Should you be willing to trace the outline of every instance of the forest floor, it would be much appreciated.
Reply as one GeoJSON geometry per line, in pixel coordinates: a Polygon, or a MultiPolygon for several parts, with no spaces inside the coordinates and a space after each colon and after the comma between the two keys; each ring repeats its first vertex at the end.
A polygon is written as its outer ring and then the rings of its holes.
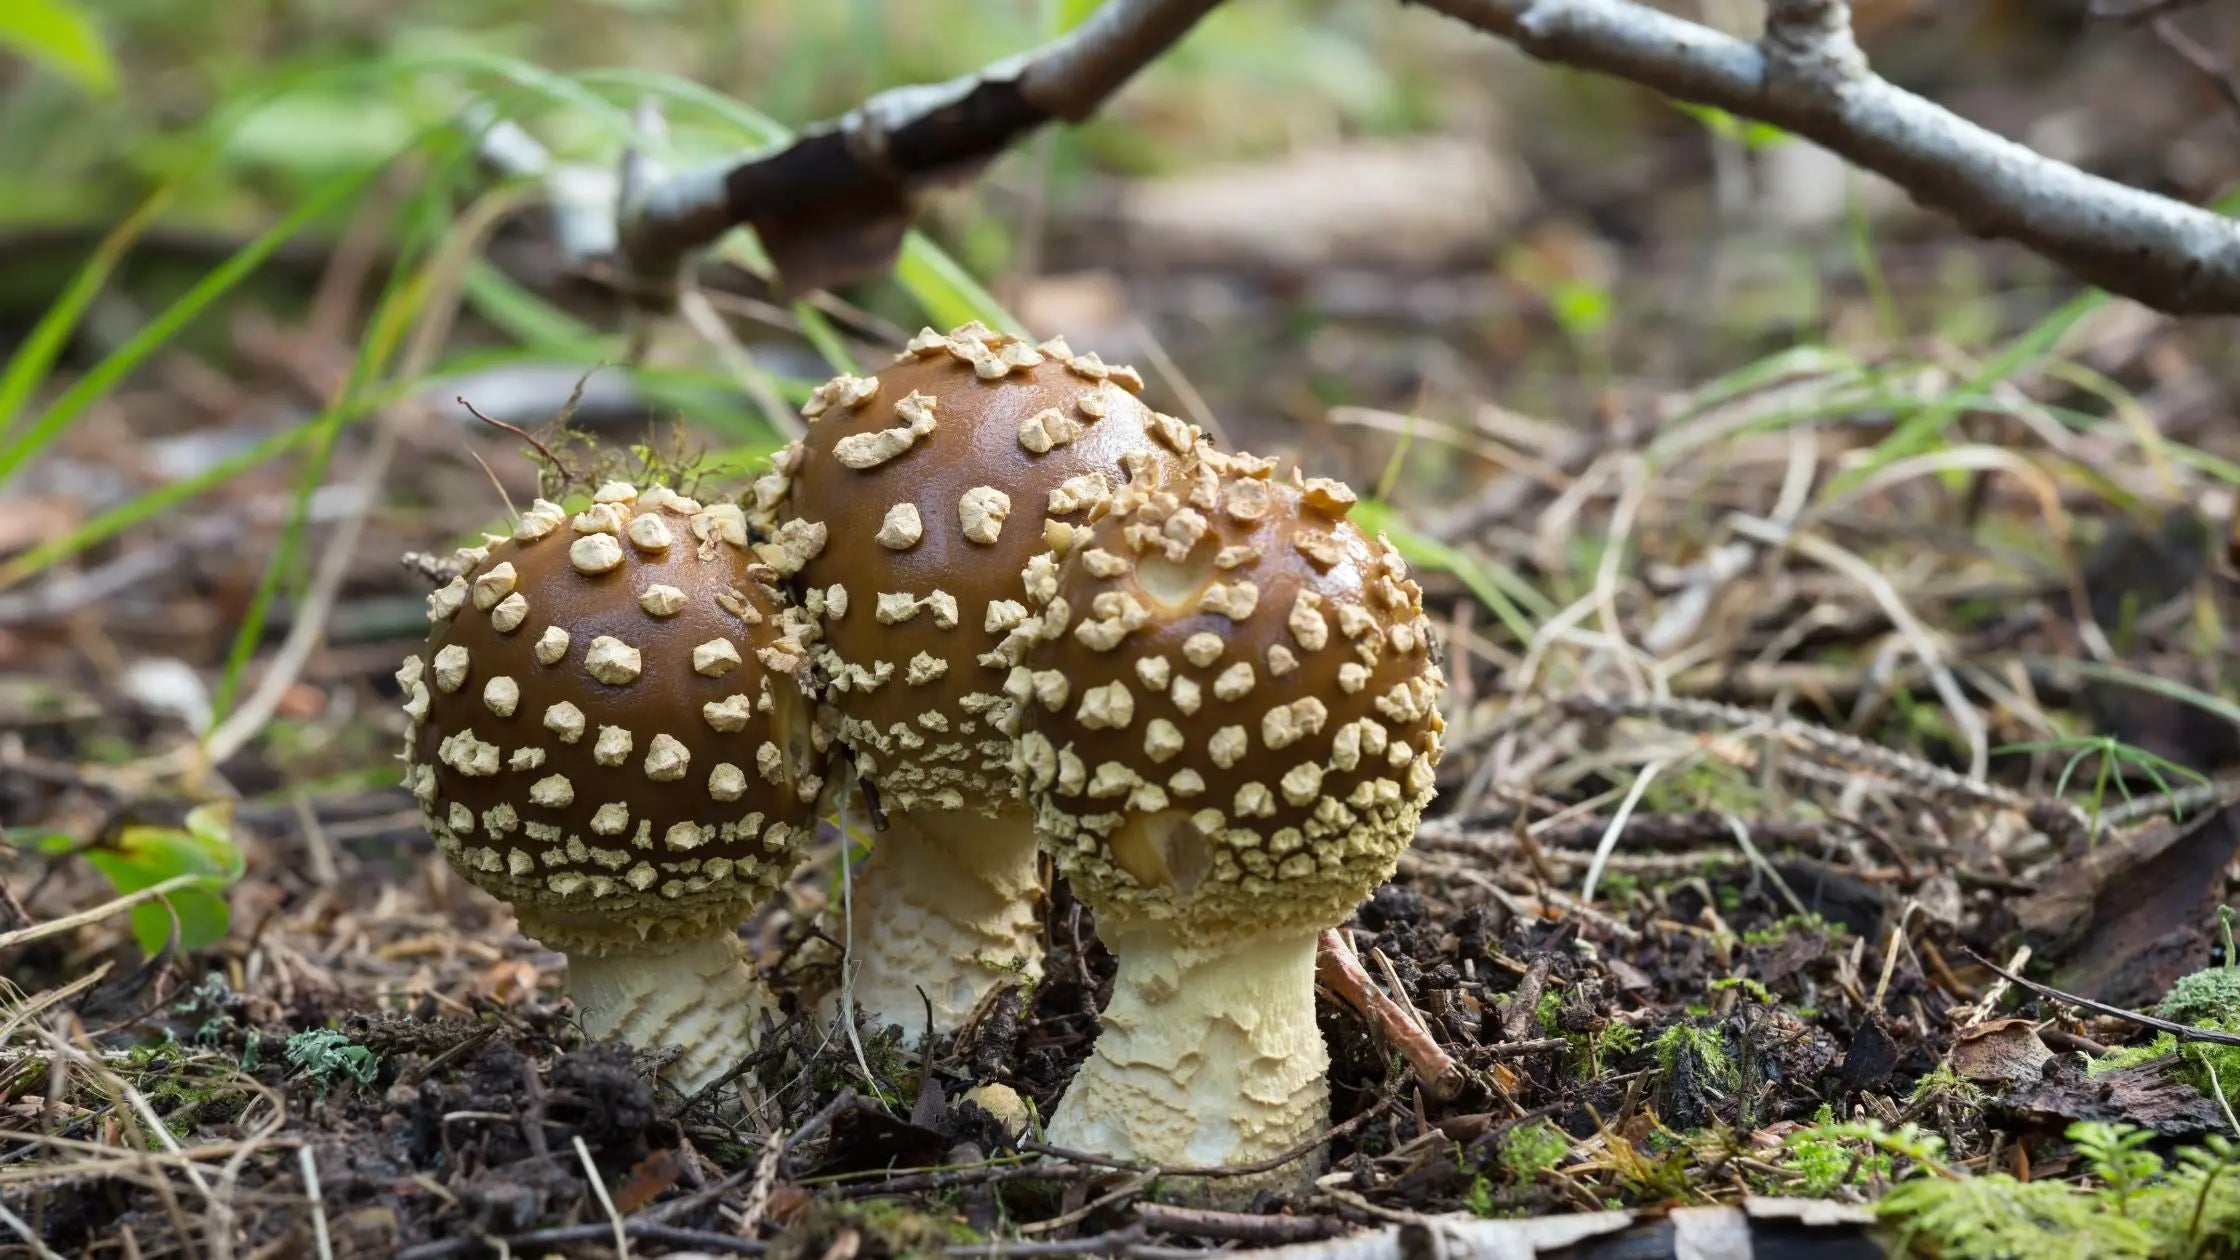
{"type": "MultiPolygon", "coordinates": [[[[445,869],[404,791],[368,774],[308,782],[288,758],[348,765],[401,731],[386,673],[406,639],[329,647],[296,685],[296,748],[259,745],[229,826],[246,859],[222,939],[144,956],[87,857],[198,831],[178,796],[130,796],[134,762],[177,745],[146,677],[109,694],[22,676],[9,685],[0,809],[73,843],[17,853],[0,919],[10,999],[0,1030],[0,1201],[55,1254],[468,1255],[499,1247],[605,1253],[621,1225],[635,1249],[800,1255],[1049,1254],[1288,1244],[1467,1217],[1503,1227],[1571,1213],[1566,1245],[1672,1235],[1672,1206],[1747,1204],[1762,1254],[1860,1236],[1892,1188],[1991,1184],[1999,1172],[2075,1196],[2071,1205],[2025,1203],[2008,1227],[2054,1233],[2099,1210],[2073,1123],[2127,1124],[2168,1149],[2232,1131],[2230,1055],[2164,1045],[2105,1070],[2094,1056],[2154,1042],[2150,1026],[2008,983],[1991,964],[2124,1010],[2151,1011],[2184,975],[2217,963],[2240,811],[2176,766],[2234,762],[2226,630],[2240,605],[2219,525],[2171,508],[2155,530],[2033,494],[2041,477],[2094,487],[2133,435],[2001,422],[2001,446],[1940,446],[1927,466],[1965,472],[1950,485],[1899,468],[1807,507],[1794,488],[1839,480],[1830,433],[1761,422],[1863,387],[1854,371],[1790,370],[1688,405],[1658,432],[1661,458],[1573,461],[1567,496],[1626,513],[1630,555],[1614,572],[1615,537],[1579,563],[1575,597],[1522,656],[1485,632],[1467,588],[1489,563],[1544,577],[1574,545],[1554,504],[1428,572],[1459,683],[1442,795],[1395,879],[1359,909],[1350,937],[1371,978],[1324,992],[1336,1127],[1304,1157],[1326,1167],[1312,1190],[1221,1213],[1161,1203],[1157,1171],[1074,1163],[959,1100],[977,1084],[1006,1083],[1045,1115],[1088,1048],[1112,969],[1088,914],[1060,891],[1048,915],[1046,978],[952,1041],[865,1029],[863,1054],[805,1020],[789,1023],[747,1072],[760,1104],[744,1118],[659,1092],[625,1052],[584,1041],[556,993],[563,963],[445,869]],[[2070,567],[2017,561],[2031,532],[2069,537],[2102,534],[2070,567]]],[[[833,842],[749,934],[782,995],[817,977],[792,961],[832,916],[833,842]]],[[[178,567],[139,579],[130,622],[98,609],[9,629],[18,642],[73,636],[83,652],[156,631],[146,616],[207,595],[178,567]]],[[[2231,1254],[2240,1196],[2207,1192],[2206,1255],[2231,1254]]],[[[403,567],[379,566],[351,607],[419,600],[403,567]]],[[[1950,382],[1875,373],[1871,388],[1942,398],[1950,382]]],[[[2180,1010],[2178,1021],[2240,1028],[2232,1010],[2180,1010]]]]}
{"type": "MultiPolygon", "coordinates": [[[[1046,1115],[1089,1049],[1113,970],[1090,915],[1059,886],[1046,913],[1044,977],[953,1039],[865,1028],[860,1045],[796,1017],[744,1068],[744,1115],[657,1089],[648,1063],[583,1037],[559,992],[565,965],[439,859],[392,761],[405,725],[391,672],[424,630],[421,583],[397,558],[464,539],[533,479],[511,436],[453,417],[453,393],[531,426],[556,409],[577,374],[483,375],[340,436],[324,490],[298,500],[290,471],[258,466],[35,575],[10,567],[104,511],[221,464],[328,401],[348,372],[377,268],[360,238],[285,250],[215,337],[161,357],[77,424],[31,487],[0,504],[0,1258],[769,1254],[791,1257],[1161,1255],[1285,1247],[1294,1255],[1720,1256],[1840,1255],[2240,1256],[2240,990],[2227,921],[2240,859],[2240,429],[2229,333],[2057,285],[2044,269],[1883,206],[1868,264],[1803,296],[1753,254],[1763,222],[1725,236],[1692,127],[1577,185],[1542,178],[1499,269],[1372,253],[1341,267],[1143,250],[1120,269],[1098,247],[1110,218],[1059,208],[1039,278],[1002,290],[1039,328],[1147,365],[1155,400],[1257,450],[1308,450],[1360,488],[1417,568],[1447,647],[1451,737],[1438,800],[1397,872],[1348,926],[1360,972],[1325,971],[1334,1127],[1297,1156],[1312,1188],[1218,1211],[1176,1202],[1172,1170],[1101,1165],[1009,1129],[963,1096],[999,1082],[1046,1115]],[[284,597],[245,647],[235,631],[302,571],[342,565],[325,602],[284,597]],[[195,751],[244,706],[263,718],[213,766],[195,751]],[[173,873],[176,915],[125,892],[173,873]]],[[[744,930],[789,1011],[820,983],[809,944],[834,935],[840,837],[828,833],[781,901],[744,930]]],[[[2101,142],[2143,181],[2200,148],[2194,121],[2147,99],[2101,142]]],[[[742,337],[780,377],[815,361],[766,294],[739,276],[742,337]]],[[[618,446],[670,411],[595,381],[577,421],[618,446]]],[[[827,312],[867,357],[913,327],[837,302],[827,312]]],[[[523,288],[551,286],[524,231],[492,251],[523,288]]],[[[1863,247],[1838,219],[1798,251],[1808,272],[1863,247]]],[[[154,238],[143,247],[175,269],[208,266],[207,241],[154,238]]],[[[488,284],[460,343],[500,341],[488,284]]],[[[1194,187],[1240,222],[1243,180],[1194,187]]]]}

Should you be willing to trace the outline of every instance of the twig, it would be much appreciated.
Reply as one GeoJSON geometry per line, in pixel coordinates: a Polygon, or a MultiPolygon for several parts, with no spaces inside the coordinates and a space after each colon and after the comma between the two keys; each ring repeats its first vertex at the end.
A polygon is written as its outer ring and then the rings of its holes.
{"type": "Polygon", "coordinates": [[[1463,1068],[1441,1047],[1416,1016],[1376,986],[1361,962],[1344,930],[1328,929],[1320,935],[1317,962],[1318,977],[1366,1019],[1405,1058],[1426,1092],[1436,1099],[1447,1100],[1458,1094],[1468,1078],[1463,1068]]]}
{"type": "Polygon", "coordinates": [[[482,131],[480,154],[487,164],[509,174],[539,178],[551,190],[563,245],[579,265],[612,255],[622,287],[641,300],[671,303],[685,256],[741,225],[754,227],[788,294],[795,295],[877,273],[891,264],[914,214],[914,196],[924,188],[969,176],[1021,138],[1053,120],[1082,121],[1144,66],[1170,47],[1221,0],[1109,0],[1072,31],[1041,48],[944,83],[900,87],[877,94],[846,115],[769,151],[653,178],[617,178],[611,173],[559,166],[527,132],[477,109],[468,120],[482,131]]]}
{"type": "Polygon", "coordinates": [[[2214,1044],[2240,1046],[2240,1035],[2178,1023],[2103,1003],[2031,981],[1990,961],[1966,946],[1961,944],[1960,949],[1976,962],[2006,980],[2042,997],[2134,1023],[2159,1032],[2167,1032],[2182,1039],[2200,1041],[2214,1044]]]}
{"type": "Polygon", "coordinates": [[[1595,848],[1583,882],[1580,896],[1582,901],[1591,902],[1605,866],[1634,810],[1648,787],[1668,763],[1664,761],[1652,761],[1643,767],[1633,780],[1627,795],[1612,818],[1595,848]]]}
{"type": "Polygon", "coordinates": [[[190,887],[206,886],[211,878],[197,873],[173,877],[81,912],[6,933],[0,933],[0,951],[69,932],[106,919],[144,903],[190,887]]]}
{"type": "Polygon", "coordinates": [[[617,1260],[627,1260],[629,1238],[623,1218],[617,1209],[582,1135],[577,1134],[572,1137],[573,1146],[580,1160],[591,1189],[606,1214],[611,1225],[617,1260]]]}
{"type": "Polygon", "coordinates": [[[63,1260],[60,1256],[46,1245],[27,1223],[7,1208],[4,1204],[0,1204],[0,1224],[6,1225],[20,1237],[38,1260],[63,1260]]]}
{"type": "Polygon", "coordinates": [[[1606,73],[1669,95],[1779,126],[1883,175],[1980,236],[2010,238],[2055,261],[2089,282],[2172,314],[2240,312],[2240,225],[2223,216],[2086,173],[1995,134],[1873,74],[1849,37],[1849,5],[1841,0],[1772,0],[1764,39],[1754,44],[1630,0],[1413,0],[1504,39],[1543,61],[1606,73]]]}
{"type": "Polygon", "coordinates": [[[1298,1243],[1319,1240],[1346,1232],[1344,1223],[1333,1218],[1267,1215],[1186,1207],[1156,1202],[1137,1203],[1135,1211],[1143,1226],[1153,1231],[1262,1244],[1298,1243]]]}
{"type": "Polygon", "coordinates": [[[311,1207],[312,1225],[316,1252],[320,1260],[333,1260],[329,1226],[316,1165],[315,1153],[311,1145],[306,1144],[297,1148],[299,1166],[304,1184],[304,1193],[311,1207]]]}
{"type": "MultiPolygon", "coordinates": [[[[462,1237],[423,1244],[397,1252],[394,1260],[439,1260],[486,1251],[510,1252],[611,1239],[615,1231],[609,1223],[603,1222],[539,1230],[501,1237],[462,1237]]],[[[718,1232],[681,1228],[639,1219],[624,1220],[621,1228],[626,1239],[677,1248],[724,1254],[760,1256],[770,1250],[767,1243],[718,1232]]]]}
{"type": "Polygon", "coordinates": [[[565,464],[544,442],[520,426],[488,416],[481,411],[463,395],[455,396],[455,401],[477,420],[514,436],[530,445],[550,464],[564,475],[568,475],[565,464]]]}
{"type": "MultiPolygon", "coordinates": [[[[2004,997],[2010,982],[2005,976],[2001,976],[1991,985],[1964,1024],[1963,1028],[1974,1028],[1996,1008],[1999,1001],[2004,997]]],[[[2023,944],[2009,959],[2008,970],[2019,972],[2026,966],[2032,955],[2031,947],[2023,944]]]]}

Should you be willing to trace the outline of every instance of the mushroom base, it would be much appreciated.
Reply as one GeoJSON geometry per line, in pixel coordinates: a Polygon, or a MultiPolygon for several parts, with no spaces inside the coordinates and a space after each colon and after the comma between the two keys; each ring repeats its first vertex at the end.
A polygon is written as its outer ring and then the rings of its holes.
{"type": "MultiPolygon", "coordinates": [[[[1183,945],[1164,925],[1099,926],[1120,967],[1093,1053],[1066,1090],[1048,1126],[1048,1141],[1058,1146],[1124,1159],[1171,1166],[1232,1166],[1260,1162],[1304,1144],[1328,1124],[1328,1053],[1317,1025],[1314,993],[1315,933],[1286,932],[1209,944],[1183,945]]],[[[1317,1152],[1261,1175],[1173,1182],[1182,1197],[1215,1205],[1245,1203],[1260,1189],[1300,1189],[1321,1169],[1323,1156],[1317,1152]]]]}
{"type": "Polygon", "coordinates": [[[570,953],[567,992],[578,1006],[586,1033],[596,1038],[615,1037],[645,1051],[678,1045],[682,1052],[664,1069],[663,1078],[688,1096],[724,1074],[755,1047],[763,1012],[772,1008],[773,996],[749,967],[739,937],[728,928],[720,934],[641,947],[570,953]]]}
{"type": "MultiPolygon", "coordinates": [[[[914,1037],[925,1030],[930,1003],[933,1032],[955,1032],[989,993],[1005,982],[1032,984],[1042,976],[1039,903],[1044,892],[1031,818],[1021,809],[993,817],[968,811],[890,813],[869,854],[853,874],[850,940],[854,1000],[874,1027],[897,1024],[914,1037]]],[[[838,1014],[839,990],[827,995],[822,1009],[829,1016],[838,1014]]],[[[868,824],[851,817],[851,831],[869,835],[868,824]]]]}

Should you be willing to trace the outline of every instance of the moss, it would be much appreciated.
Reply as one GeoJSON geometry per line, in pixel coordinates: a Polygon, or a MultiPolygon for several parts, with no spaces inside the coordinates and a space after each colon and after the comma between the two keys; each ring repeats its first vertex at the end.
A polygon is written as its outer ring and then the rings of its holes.
{"type": "Polygon", "coordinates": [[[1497,1159],[1502,1169],[1516,1182],[1529,1183],[1559,1162],[1570,1149],[1571,1143],[1568,1137],[1545,1120],[1514,1126],[1501,1140],[1497,1159]]]}
{"type": "Polygon", "coordinates": [[[2240,967],[2222,966],[2195,972],[2178,979],[2157,1008],[2157,1014],[2166,1020],[2204,1026],[2211,1022],[2227,1025],[2240,1020],[2240,967]]]}

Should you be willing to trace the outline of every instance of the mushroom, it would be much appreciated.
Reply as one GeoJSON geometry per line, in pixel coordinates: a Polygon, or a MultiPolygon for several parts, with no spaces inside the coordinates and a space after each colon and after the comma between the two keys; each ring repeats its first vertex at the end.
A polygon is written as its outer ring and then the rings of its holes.
{"type": "Polygon", "coordinates": [[[665,487],[611,482],[578,514],[539,498],[507,535],[459,552],[467,571],[429,596],[427,656],[412,655],[397,674],[411,722],[404,755],[408,780],[440,851],[468,881],[513,906],[525,933],[568,955],[568,986],[588,1033],[646,1047],[682,1045],[668,1078],[689,1094],[742,1056],[770,996],[746,964],[735,925],[787,877],[815,826],[821,781],[809,706],[794,677],[806,664],[814,625],[788,604],[748,547],[739,504],[702,505],[665,487]]]}
{"type": "MultiPolygon", "coordinates": [[[[1207,451],[1168,485],[1118,493],[1108,515],[1078,535],[1053,580],[1042,588],[1048,633],[1015,671],[1019,769],[1045,845],[1119,962],[1097,1044],[1053,1113],[1048,1139],[1059,1146],[1169,1166],[1232,1166],[1263,1161],[1311,1139],[1328,1121],[1327,1053],[1315,1021],[1316,940],[1392,872],[1432,794],[1444,723],[1437,707],[1444,687],[1418,589],[1396,549],[1346,520],[1354,495],[1336,481],[1271,478],[1272,461],[1207,451]],[[1068,695],[1034,696],[1040,676],[1068,679],[1068,695]]],[[[1203,1182],[1204,1197],[1230,1200],[1313,1173],[1302,1160],[1266,1175],[1203,1182]]]]}
{"type": "Polygon", "coordinates": [[[819,387],[804,408],[808,433],[780,453],[756,489],[756,522],[771,538],[760,550],[821,623],[820,721],[852,754],[858,776],[877,791],[886,824],[856,877],[852,920],[853,996],[875,1024],[919,1029],[952,1030],[1004,979],[1038,977],[1040,872],[1031,822],[1011,770],[1004,681],[1038,628],[1027,599],[1028,577],[1054,571],[1052,550],[1127,485],[1199,441],[1198,431],[1139,402],[1140,375],[1051,339],[1038,345],[970,323],[945,334],[926,328],[874,376],[841,375],[819,387]]]}

